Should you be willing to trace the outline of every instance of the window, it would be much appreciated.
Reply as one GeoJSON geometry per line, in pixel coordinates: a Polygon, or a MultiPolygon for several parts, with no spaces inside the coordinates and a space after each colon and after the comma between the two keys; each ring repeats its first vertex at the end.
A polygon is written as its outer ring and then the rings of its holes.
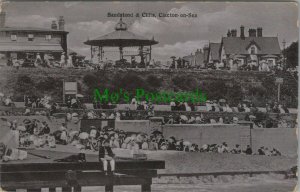
{"type": "Polygon", "coordinates": [[[34,39],[34,35],[32,34],[28,34],[28,41],[33,41],[34,39]]]}
{"type": "Polygon", "coordinates": [[[13,41],[17,41],[17,35],[13,34],[11,36],[11,40],[13,41]]]}
{"type": "Polygon", "coordinates": [[[250,53],[252,54],[256,54],[256,52],[255,47],[251,47],[251,49],[250,53]]]}
{"type": "Polygon", "coordinates": [[[267,61],[270,66],[274,66],[275,62],[274,63],[274,59],[268,59],[267,61]]]}
{"type": "Polygon", "coordinates": [[[239,60],[239,64],[242,65],[244,65],[244,59],[237,59],[239,60]]]}
{"type": "Polygon", "coordinates": [[[52,36],[50,35],[46,35],[46,40],[51,40],[52,36]]]}

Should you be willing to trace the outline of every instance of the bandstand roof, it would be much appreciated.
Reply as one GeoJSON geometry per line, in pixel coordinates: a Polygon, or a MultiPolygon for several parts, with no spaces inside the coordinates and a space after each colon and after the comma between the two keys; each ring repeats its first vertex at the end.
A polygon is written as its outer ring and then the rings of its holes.
{"type": "Polygon", "coordinates": [[[92,40],[89,40],[83,43],[92,46],[96,46],[121,47],[142,46],[147,46],[157,44],[159,43],[153,39],[155,38],[149,39],[133,33],[127,30],[127,24],[122,21],[121,17],[120,20],[117,24],[114,31],[105,35],[99,37],[92,40]]]}

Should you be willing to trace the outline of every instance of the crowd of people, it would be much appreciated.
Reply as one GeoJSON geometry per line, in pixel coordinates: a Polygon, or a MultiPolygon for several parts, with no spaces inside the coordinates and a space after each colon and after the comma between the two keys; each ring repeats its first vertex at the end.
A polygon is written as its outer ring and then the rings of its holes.
{"type": "Polygon", "coordinates": [[[47,96],[42,97],[32,96],[24,96],[24,104],[26,108],[45,108],[50,109],[51,107],[50,103],[51,99],[51,97],[47,96]]]}
{"type": "Polygon", "coordinates": [[[0,102],[1,104],[0,105],[7,106],[7,107],[14,106],[14,104],[11,98],[12,97],[8,95],[4,95],[6,94],[0,92],[0,102]]]}
{"type": "Polygon", "coordinates": [[[66,123],[62,123],[58,130],[52,131],[48,124],[45,121],[41,122],[36,119],[31,120],[25,119],[21,124],[16,121],[8,122],[10,129],[18,132],[17,137],[19,137],[19,146],[24,147],[33,146],[37,148],[41,148],[48,146],[51,148],[55,148],[57,144],[64,145],[71,145],[79,149],[98,151],[99,143],[105,140],[108,141],[111,148],[119,148],[131,150],[149,150],[153,151],[158,150],[169,150],[191,152],[227,153],[253,155],[260,155],[277,156],[282,154],[275,148],[270,149],[266,147],[261,147],[254,153],[249,145],[243,150],[239,144],[237,144],[231,149],[225,141],[220,144],[205,144],[200,147],[196,144],[183,139],[179,139],[172,136],[166,139],[161,131],[153,131],[150,135],[143,133],[126,132],[122,130],[115,129],[111,127],[106,126],[100,129],[95,126],[90,126],[89,130],[81,131],[73,130],[68,128],[66,123]]]}
{"type": "MultiPolygon", "coordinates": [[[[91,109],[90,110],[83,108],[83,102],[81,101],[81,97],[66,97],[66,105],[63,107],[55,102],[48,96],[41,97],[33,96],[24,96],[25,110],[15,110],[15,112],[1,111],[0,115],[4,116],[11,115],[23,115],[27,116],[32,115],[44,115],[50,117],[57,114],[65,114],[67,121],[70,120],[77,122],[81,119],[103,119],[126,120],[146,120],[156,116],[163,117],[163,124],[236,124],[240,121],[249,121],[253,122],[254,128],[275,128],[279,127],[286,128],[293,128],[295,123],[289,118],[281,118],[281,116],[270,116],[269,113],[281,113],[279,114],[290,113],[286,106],[277,102],[271,103],[267,103],[264,109],[255,107],[251,101],[247,100],[242,101],[235,107],[229,107],[229,106],[225,99],[207,101],[200,111],[196,110],[194,106],[185,102],[170,102],[171,112],[154,111],[155,107],[151,102],[132,100],[129,107],[125,107],[125,110],[117,110],[115,105],[108,108],[114,110],[102,111],[98,111],[91,109]],[[222,112],[214,115],[210,115],[204,112],[205,110],[211,112],[222,112]],[[181,111],[193,111],[193,113],[181,113],[181,111]],[[70,109],[82,109],[82,111],[73,111],[70,109]],[[238,112],[245,112],[248,114],[239,115],[238,112]],[[226,114],[232,112],[232,115],[226,114]]],[[[0,92],[0,100],[3,106],[15,105],[10,96],[6,96],[0,92]]]]}
{"type": "Polygon", "coordinates": [[[79,67],[83,67],[84,65],[83,58],[85,58],[81,56],[77,56],[76,53],[67,54],[63,51],[59,56],[58,53],[54,55],[50,52],[47,52],[43,53],[38,53],[34,54],[30,53],[25,53],[25,57],[21,58],[17,58],[13,57],[8,59],[7,62],[7,66],[11,66],[16,68],[19,69],[19,67],[38,67],[57,68],[64,68],[79,67]]]}
{"type": "Polygon", "coordinates": [[[83,108],[83,105],[79,97],[74,97],[68,96],[66,99],[66,106],[69,108],[75,108],[73,109],[83,108]]]}
{"type": "MultiPolygon", "coordinates": [[[[268,72],[273,71],[284,71],[283,64],[284,63],[282,59],[275,63],[269,63],[267,60],[263,59],[258,62],[257,60],[252,60],[247,62],[243,62],[243,63],[238,59],[234,58],[234,56],[230,56],[227,60],[220,61],[208,62],[203,65],[195,65],[190,59],[183,57],[184,58],[178,57],[176,60],[176,56],[172,56],[171,59],[172,59],[170,67],[172,69],[196,69],[221,70],[225,70],[238,71],[236,70],[245,71],[264,71],[268,72]]],[[[201,50],[197,50],[196,52],[201,52],[201,50]]]]}

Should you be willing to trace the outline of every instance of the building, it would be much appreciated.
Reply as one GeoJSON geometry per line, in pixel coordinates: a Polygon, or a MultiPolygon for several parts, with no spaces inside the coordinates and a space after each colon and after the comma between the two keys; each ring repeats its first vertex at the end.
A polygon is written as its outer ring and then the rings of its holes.
{"type": "Polygon", "coordinates": [[[1,64],[5,64],[13,60],[22,60],[26,62],[33,63],[38,53],[43,60],[44,53],[51,54],[55,60],[59,60],[62,53],[67,51],[67,33],[64,29],[65,22],[63,16],[60,16],[58,22],[53,20],[51,27],[49,25],[49,29],[38,28],[24,27],[9,27],[5,25],[5,14],[3,11],[0,15],[0,52],[1,64]]]}
{"type": "Polygon", "coordinates": [[[183,57],[183,60],[188,64],[185,64],[192,68],[205,68],[205,51],[204,53],[205,48],[202,52],[202,49],[197,49],[197,52],[196,50],[195,54],[188,55],[183,57]]]}
{"type": "Polygon", "coordinates": [[[275,66],[277,62],[281,59],[282,55],[278,39],[278,37],[267,37],[263,36],[263,30],[260,26],[256,29],[249,29],[249,35],[246,37],[244,33],[244,26],[240,26],[240,36],[237,36],[237,30],[233,29],[228,31],[227,36],[222,38],[219,50],[220,56],[220,62],[227,63],[231,59],[236,60],[239,66],[246,64],[250,64],[251,63],[258,66],[261,62],[267,62],[269,66],[275,66]]]}
{"type": "Polygon", "coordinates": [[[208,49],[208,60],[207,58],[208,63],[219,63],[221,61],[220,58],[220,51],[221,43],[211,43],[210,41],[208,49]]]}

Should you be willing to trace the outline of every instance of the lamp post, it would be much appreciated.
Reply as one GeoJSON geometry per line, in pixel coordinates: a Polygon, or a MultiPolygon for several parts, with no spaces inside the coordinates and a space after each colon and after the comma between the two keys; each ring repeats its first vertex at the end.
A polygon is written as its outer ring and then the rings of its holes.
{"type": "Polygon", "coordinates": [[[285,51],[285,49],[286,43],[285,38],[282,43],[283,45],[283,68],[286,69],[286,64],[285,51]]]}

